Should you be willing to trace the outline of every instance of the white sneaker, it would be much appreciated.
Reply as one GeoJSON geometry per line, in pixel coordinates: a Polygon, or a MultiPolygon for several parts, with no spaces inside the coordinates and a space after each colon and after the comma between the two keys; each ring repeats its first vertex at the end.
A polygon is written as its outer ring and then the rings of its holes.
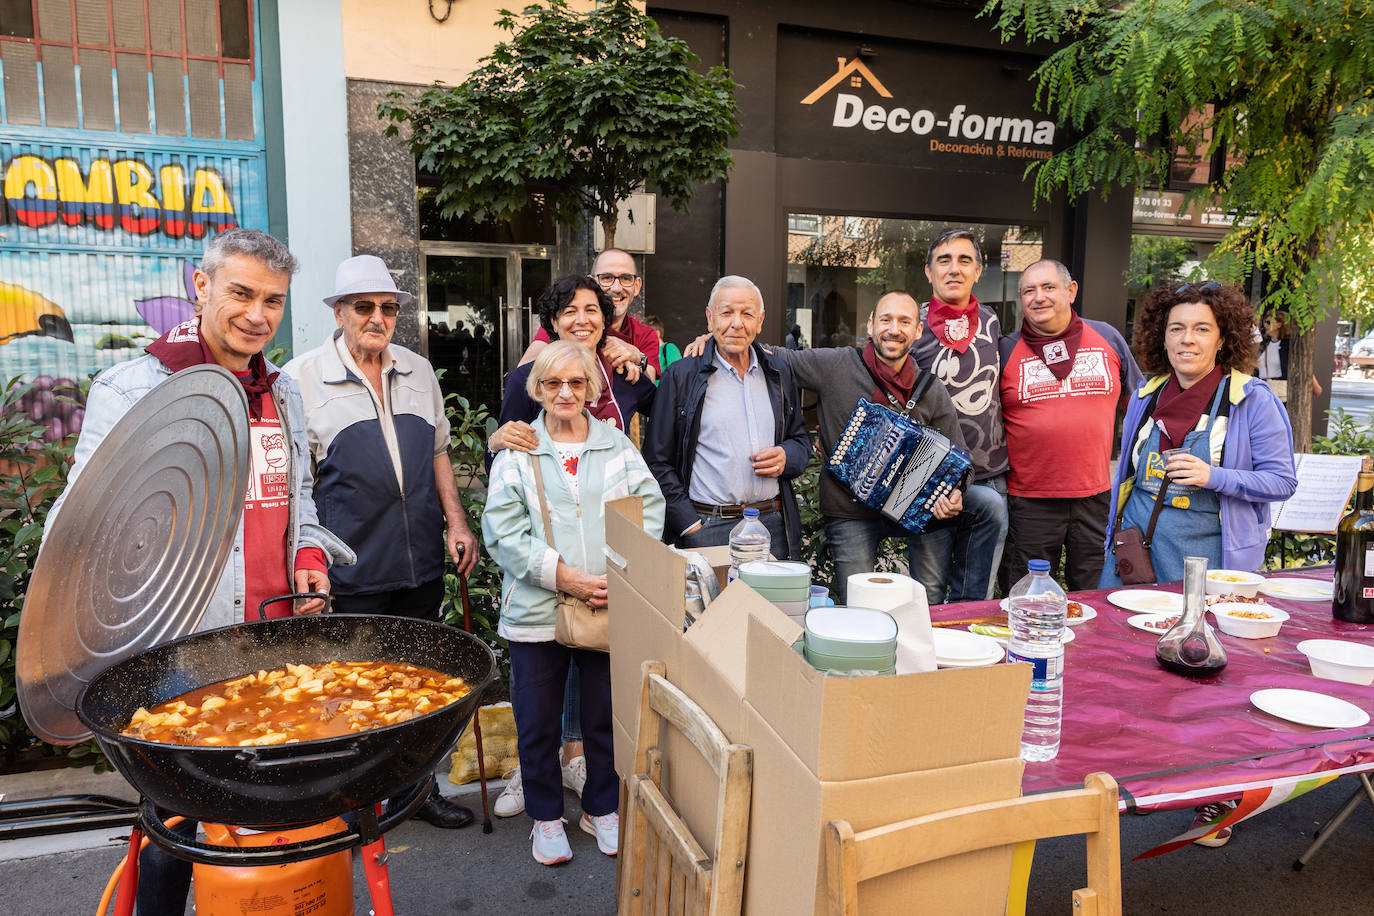
{"type": "Polygon", "coordinates": [[[549,821],[534,820],[531,834],[533,858],[539,863],[548,866],[568,861],[572,858],[572,852],[563,827],[563,819],[549,821]]]}
{"type": "Polygon", "coordinates": [[[525,805],[521,775],[521,770],[518,765],[507,776],[508,782],[502,792],[493,805],[493,813],[500,817],[506,818],[521,814],[525,809],[525,805]]]}
{"type": "Polygon", "coordinates": [[[574,791],[580,798],[587,778],[586,760],[584,755],[579,755],[562,767],[562,779],[565,787],[574,791]]]}
{"type": "Polygon", "coordinates": [[[608,856],[616,856],[618,852],[618,830],[619,824],[618,813],[613,812],[608,814],[596,817],[584,813],[580,820],[580,826],[583,831],[596,837],[598,848],[602,853],[608,856]]]}

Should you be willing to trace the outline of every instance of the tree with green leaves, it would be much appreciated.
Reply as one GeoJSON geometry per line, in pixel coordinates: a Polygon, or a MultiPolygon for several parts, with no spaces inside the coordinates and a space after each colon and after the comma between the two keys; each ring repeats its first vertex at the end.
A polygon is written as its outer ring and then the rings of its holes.
{"type": "Polygon", "coordinates": [[[1076,138],[1053,158],[1030,166],[1038,198],[1061,190],[1071,198],[1113,186],[1158,190],[1166,183],[1175,152],[1181,150],[1204,163],[1215,156],[1222,163],[1191,198],[1212,201],[1233,214],[1236,223],[1205,265],[1212,275],[1237,281],[1258,267],[1266,277],[1266,295],[1257,306],[1288,310],[1298,331],[1290,356],[1289,410],[1298,449],[1309,450],[1315,344],[1309,330],[1335,303],[1341,276],[1368,268],[1359,243],[1374,227],[1374,11],[1366,0],[1064,0],[992,0],[983,12],[996,17],[1003,38],[1051,42],[1060,47],[1035,72],[1039,105],[1076,138]]]}
{"type": "Polygon", "coordinates": [[[407,141],[420,169],[439,176],[436,200],[446,218],[466,216],[478,221],[505,220],[530,203],[531,193],[541,193],[557,221],[570,224],[589,212],[602,222],[608,248],[613,245],[620,203],[646,181],[684,212],[698,183],[725,179],[732,161],[725,144],[738,133],[735,83],[723,67],[700,73],[692,68],[699,61],[683,41],[662,35],[655,21],[628,0],[608,0],[585,14],[571,9],[565,0],[552,0],[546,5],[529,5],[518,15],[503,9],[496,25],[510,34],[460,86],[433,86],[412,99],[395,92],[378,109],[393,137],[403,124],[409,128],[407,141]]]}

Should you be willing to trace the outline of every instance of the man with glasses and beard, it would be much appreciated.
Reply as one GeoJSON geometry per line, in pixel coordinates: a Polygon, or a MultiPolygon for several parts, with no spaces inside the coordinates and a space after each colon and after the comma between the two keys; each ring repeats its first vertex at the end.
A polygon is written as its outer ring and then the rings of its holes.
{"type": "MultiPolygon", "coordinates": [[[[355,566],[330,570],[335,611],[385,614],[437,621],[443,620],[445,548],[456,564],[459,575],[467,576],[477,564],[478,546],[463,509],[448,452],[450,430],[438,381],[430,364],[420,356],[391,342],[400,308],[411,302],[411,294],[399,291],[383,260],[364,254],[343,261],[336,270],[336,293],[322,300],[333,309],[338,327],[322,345],[290,361],[283,370],[297,381],[303,394],[315,484],[314,495],[321,521],[348,543],[359,556],[355,566]]],[[[443,798],[436,789],[415,815],[438,827],[457,828],[472,823],[473,813],[443,798]]]]}
{"type": "MultiPolygon", "coordinates": [[[[919,306],[907,292],[895,289],[880,296],[867,323],[868,342],[862,347],[816,348],[799,351],[774,346],[769,352],[790,366],[799,386],[813,390],[818,397],[820,439],[824,455],[831,455],[860,398],[886,406],[942,433],[957,447],[965,447],[956,411],[943,384],[917,385],[923,374],[909,353],[922,331],[919,306]]],[[[916,569],[916,552],[920,538],[858,501],[839,480],[826,470],[821,477],[821,507],[835,571],[833,584],[838,604],[845,602],[848,576],[873,572],[882,539],[903,538],[910,568],[916,569]]],[[[956,539],[969,539],[976,528],[989,520],[965,505],[958,488],[931,508],[936,519],[927,530],[954,527],[956,539]]],[[[970,582],[962,570],[955,570],[950,583],[951,601],[981,599],[987,593],[986,577],[970,582]]]]}
{"type": "MultiPolygon", "coordinates": [[[[614,319],[608,327],[602,353],[617,370],[627,363],[635,365],[652,380],[657,381],[662,375],[659,357],[660,337],[654,329],[629,314],[629,307],[642,290],[644,280],[638,274],[633,257],[622,249],[608,248],[599,255],[593,265],[591,276],[609,296],[614,306],[614,319]]],[[[521,358],[520,365],[531,362],[552,339],[542,327],[521,358]]]]}

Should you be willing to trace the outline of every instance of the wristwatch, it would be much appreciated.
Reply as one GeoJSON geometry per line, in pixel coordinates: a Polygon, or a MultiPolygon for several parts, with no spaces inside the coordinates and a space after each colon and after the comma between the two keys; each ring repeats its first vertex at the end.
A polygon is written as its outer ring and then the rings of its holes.
{"type": "Polygon", "coordinates": [[[641,353],[641,356],[639,362],[640,371],[643,372],[647,371],[648,362],[648,358],[647,354],[641,353]]]}

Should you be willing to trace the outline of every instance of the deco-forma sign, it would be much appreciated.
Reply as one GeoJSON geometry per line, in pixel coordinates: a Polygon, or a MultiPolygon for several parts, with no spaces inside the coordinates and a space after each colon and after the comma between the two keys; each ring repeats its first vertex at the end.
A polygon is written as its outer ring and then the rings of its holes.
{"type": "Polygon", "coordinates": [[[1049,158],[1054,152],[1058,126],[1035,111],[1031,75],[1038,61],[1026,56],[929,45],[885,42],[798,30],[780,32],[776,120],[778,152],[783,155],[969,171],[1021,173],[1029,162],[1049,158]],[[858,57],[860,43],[866,50],[858,57]]]}

